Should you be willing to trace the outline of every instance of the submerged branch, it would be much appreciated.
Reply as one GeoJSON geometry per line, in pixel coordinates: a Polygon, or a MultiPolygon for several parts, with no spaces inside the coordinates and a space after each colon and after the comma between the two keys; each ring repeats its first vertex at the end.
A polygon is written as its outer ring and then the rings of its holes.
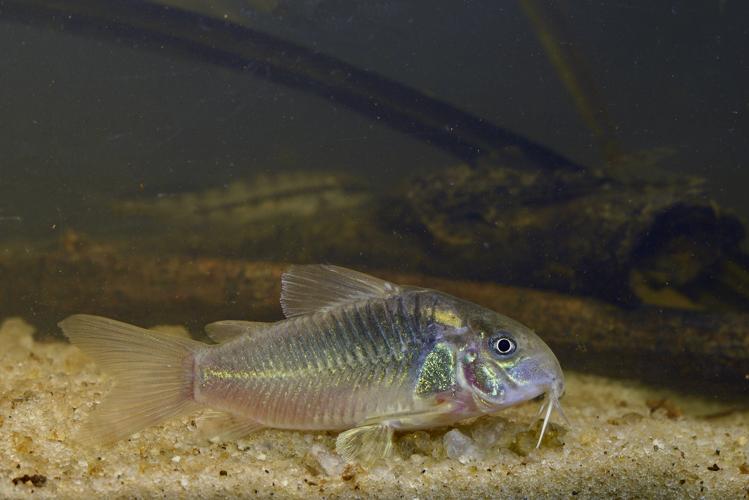
{"type": "Polygon", "coordinates": [[[338,106],[344,106],[371,119],[446,151],[471,164],[486,159],[508,163],[529,163],[536,167],[551,169],[561,168],[577,170],[583,168],[567,158],[544,146],[405,85],[370,71],[366,71],[336,58],[230,21],[144,0],[0,0],[0,20],[11,20],[66,33],[73,33],[163,52],[169,51],[183,57],[241,72],[316,95],[338,106]]]}

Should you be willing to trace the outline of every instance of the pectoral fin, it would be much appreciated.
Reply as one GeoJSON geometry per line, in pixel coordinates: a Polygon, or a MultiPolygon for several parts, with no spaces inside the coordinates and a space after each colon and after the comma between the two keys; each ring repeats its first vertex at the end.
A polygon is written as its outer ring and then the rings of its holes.
{"type": "Polygon", "coordinates": [[[367,425],[354,428],[344,432],[339,435],[336,441],[336,451],[346,462],[358,462],[364,465],[370,465],[380,459],[385,457],[390,453],[392,446],[393,428],[385,423],[367,425]]]}

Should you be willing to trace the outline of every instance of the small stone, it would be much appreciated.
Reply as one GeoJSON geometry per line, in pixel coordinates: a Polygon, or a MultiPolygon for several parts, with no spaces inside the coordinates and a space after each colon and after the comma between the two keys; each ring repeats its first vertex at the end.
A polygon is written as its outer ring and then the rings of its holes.
{"type": "Polygon", "coordinates": [[[34,345],[33,335],[35,328],[20,318],[11,318],[4,321],[0,324],[0,337],[4,346],[7,349],[16,347],[24,351],[31,351],[34,345]]]}
{"type": "Polygon", "coordinates": [[[472,439],[461,432],[457,429],[453,429],[444,435],[443,440],[444,446],[448,457],[463,464],[482,459],[484,455],[472,439]]]}
{"type": "Polygon", "coordinates": [[[665,398],[660,399],[647,399],[645,403],[650,409],[651,414],[661,411],[670,419],[676,419],[682,416],[683,414],[682,410],[673,402],[665,398]]]}
{"type": "Polygon", "coordinates": [[[182,457],[178,455],[176,455],[172,457],[171,460],[173,463],[178,463],[180,462],[182,457]]]}
{"type": "Polygon", "coordinates": [[[241,438],[236,441],[236,444],[238,451],[246,451],[252,448],[254,444],[252,440],[244,439],[246,438],[241,438]]]}
{"type": "Polygon", "coordinates": [[[34,487],[41,487],[45,485],[47,481],[46,476],[40,474],[36,474],[30,475],[26,474],[12,479],[14,485],[31,483],[34,487]]]}
{"type": "MultiPolygon", "coordinates": [[[[540,432],[542,421],[538,420],[531,429],[517,433],[510,444],[508,449],[521,456],[526,456],[536,449],[536,446],[540,432]]],[[[545,448],[558,449],[563,447],[564,443],[561,439],[567,431],[557,424],[549,423],[547,430],[542,439],[541,446],[545,448]]]]}
{"type": "Polygon", "coordinates": [[[349,481],[355,478],[356,476],[357,471],[356,466],[355,466],[351,464],[347,464],[344,469],[341,475],[341,479],[345,481],[349,481]]]}
{"type": "Polygon", "coordinates": [[[711,471],[717,471],[721,470],[717,463],[715,463],[711,466],[708,466],[707,469],[711,471]]]}
{"type": "Polygon", "coordinates": [[[311,452],[307,452],[302,458],[302,465],[307,472],[313,476],[318,476],[324,472],[316,458],[312,454],[311,452]]]}
{"type": "Polygon", "coordinates": [[[432,456],[434,448],[430,435],[424,431],[414,431],[400,436],[396,441],[397,449],[404,458],[408,458],[414,454],[420,454],[426,456],[432,456]]]}
{"type": "Polygon", "coordinates": [[[326,475],[331,476],[337,476],[341,475],[345,467],[343,460],[337,455],[330,452],[327,448],[320,444],[315,444],[311,446],[310,452],[326,475]]]}
{"type": "Polygon", "coordinates": [[[607,420],[607,423],[618,426],[634,424],[640,422],[644,418],[641,414],[634,412],[628,412],[619,417],[614,417],[607,420]]]}
{"type": "Polygon", "coordinates": [[[471,436],[478,446],[484,449],[492,447],[498,440],[504,430],[505,424],[503,421],[497,421],[493,419],[488,419],[484,420],[480,420],[476,423],[471,431],[471,436]]]}

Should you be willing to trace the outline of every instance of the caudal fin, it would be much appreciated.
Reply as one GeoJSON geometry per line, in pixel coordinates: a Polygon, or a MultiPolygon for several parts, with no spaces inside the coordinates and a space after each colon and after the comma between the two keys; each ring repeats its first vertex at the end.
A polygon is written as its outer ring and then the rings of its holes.
{"type": "Polygon", "coordinates": [[[82,441],[92,445],[120,440],[142,429],[199,408],[193,399],[193,353],[206,346],[196,341],[154,332],[107,318],[87,315],[72,315],[58,324],[71,342],[92,358],[108,373],[114,376],[116,381],[115,388],[94,411],[79,435],[82,441]]]}

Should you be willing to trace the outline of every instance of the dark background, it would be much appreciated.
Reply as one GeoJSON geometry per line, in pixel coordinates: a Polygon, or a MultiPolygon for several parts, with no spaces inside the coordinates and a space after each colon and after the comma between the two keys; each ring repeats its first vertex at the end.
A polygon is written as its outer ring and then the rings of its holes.
{"type": "MultiPolygon", "coordinates": [[[[425,144],[322,99],[253,77],[169,54],[14,23],[0,17],[0,239],[18,234],[45,235],[87,219],[96,223],[97,206],[111,198],[128,196],[144,188],[155,193],[202,189],[262,172],[305,169],[353,171],[374,182],[394,182],[416,171],[450,165],[458,160],[425,144]]],[[[335,1],[261,2],[226,2],[227,10],[238,22],[315,49],[403,83],[551,147],[588,166],[602,163],[598,145],[585,127],[517,2],[489,1],[335,1]]],[[[749,9],[743,0],[679,1],[571,1],[565,20],[607,106],[625,152],[669,151],[659,164],[670,170],[707,178],[710,198],[748,218],[747,184],[749,88],[747,49],[749,45],[749,9]]]]}

